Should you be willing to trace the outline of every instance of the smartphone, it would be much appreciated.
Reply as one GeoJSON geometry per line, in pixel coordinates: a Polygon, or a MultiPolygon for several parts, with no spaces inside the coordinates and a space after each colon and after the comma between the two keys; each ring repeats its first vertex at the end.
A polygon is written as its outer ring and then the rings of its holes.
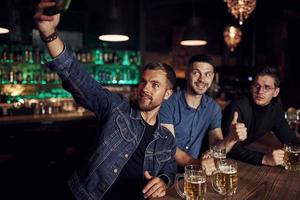
{"type": "Polygon", "coordinates": [[[72,0],[55,0],[56,3],[55,6],[48,8],[44,10],[44,14],[49,16],[57,14],[61,12],[63,12],[67,11],[70,5],[71,1],[72,0]]]}

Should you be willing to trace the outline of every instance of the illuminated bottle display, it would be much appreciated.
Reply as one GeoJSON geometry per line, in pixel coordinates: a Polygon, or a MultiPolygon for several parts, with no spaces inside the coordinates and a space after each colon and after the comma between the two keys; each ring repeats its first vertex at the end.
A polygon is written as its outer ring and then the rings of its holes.
{"type": "MultiPolygon", "coordinates": [[[[2,89],[4,85],[37,85],[40,91],[37,93],[26,96],[29,98],[33,97],[44,98],[55,97],[53,98],[67,97],[71,97],[70,94],[61,88],[61,81],[57,74],[48,69],[44,64],[52,58],[50,56],[45,49],[40,49],[29,46],[16,46],[0,45],[0,89],[2,89]],[[49,90],[49,83],[52,88],[59,90],[49,90]],[[43,86],[48,89],[44,91],[43,86]]],[[[139,70],[140,64],[140,53],[135,51],[106,49],[97,48],[93,49],[76,51],[73,54],[79,62],[81,62],[86,70],[95,80],[104,85],[137,85],[141,74],[139,70]]]]}

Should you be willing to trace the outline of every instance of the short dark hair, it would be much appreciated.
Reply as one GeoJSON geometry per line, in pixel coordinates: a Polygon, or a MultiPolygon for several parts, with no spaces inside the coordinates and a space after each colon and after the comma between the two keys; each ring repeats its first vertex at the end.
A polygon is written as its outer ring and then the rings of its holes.
{"type": "Polygon", "coordinates": [[[274,81],[275,87],[279,87],[280,85],[280,78],[278,69],[273,67],[267,66],[261,66],[263,67],[259,67],[255,69],[254,68],[253,76],[255,81],[258,77],[259,76],[263,76],[268,75],[274,78],[276,80],[274,81]]]}
{"type": "Polygon", "coordinates": [[[147,70],[161,70],[165,72],[166,72],[168,81],[169,81],[170,88],[173,89],[176,83],[176,76],[175,72],[171,66],[165,63],[161,63],[157,62],[158,63],[149,63],[145,65],[142,71],[143,72],[147,70]]]}
{"type": "Polygon", "coordinates": [[[211,56],[203,54],[198,54],[193,56],[189,59],[188,63],[188,67],[191,67],[193,63],[198,62],[205,62],[211,64],[213,66],[214,66],[213,62],[213,58],[211,56]]]}

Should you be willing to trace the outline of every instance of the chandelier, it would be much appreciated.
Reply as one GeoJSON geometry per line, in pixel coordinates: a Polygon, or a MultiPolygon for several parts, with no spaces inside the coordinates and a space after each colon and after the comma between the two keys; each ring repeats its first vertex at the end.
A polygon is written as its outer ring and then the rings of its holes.
{"type": "Polygon", "coordinates": [[[239,43],[241,39],[242,33],[240,29],[240,28],[232,26],[227,26],[229,27],[226,27],[223,34],[225,43],[226,43],[231,52],[233,52],[235,48],[236,48],[239,43]]]}
{"type": "Polygon", "coordinates": [[[256,5],[256,0],[224,0],[227,5],[229,9],[229,11],[235,18],[239,20],[239,24],[241,25],[243,24],[243,20],[248,18],[252,11],[255,9],[256,5]]]}

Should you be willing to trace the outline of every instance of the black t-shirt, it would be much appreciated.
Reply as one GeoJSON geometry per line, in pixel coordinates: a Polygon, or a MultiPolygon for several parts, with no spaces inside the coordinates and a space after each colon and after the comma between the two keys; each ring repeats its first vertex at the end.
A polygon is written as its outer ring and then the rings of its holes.
{"type": "Polygon", "coordinates": [[[234,112],[238,112],[238,122],[244,123],[247,128],[247,139],[242,142],[237,142],[229,153],[228,156],[246,162],[258,165],[262,162],[263,153],[258,152],[250,150],[244,147],[244,146],[249,144],[255,141],[261,137],[269,131],[273,131],[276,136],[282,143],[286,143],[297,140],[295,133],[290,129],[284,117],[284,112],[282,109],[280,104],[275,101],[271,101],[270,105],[264,106],[258,106],[253,102],[251,97],[247,96],[236,100],[226,107],[223,114],[222,125],[222,129],[225,136],[228,136],[234,112]]]}
{"type": "Polygon", "coordinates": [[[121,171],[119,175],[116,180],[104,196],[103,200],[111,200],[130,199],[135,200],[144,199],[142,191],[143,187],[148,183],[144,178],[144,173],[143,168],[145,152],[148,145],[153,139],[154,132],[157,126],[157,123],[152,126],[147,123],[144,120],[145,128],[144,134],[142,138],[138,147],[132,155],[121,171]]]}

